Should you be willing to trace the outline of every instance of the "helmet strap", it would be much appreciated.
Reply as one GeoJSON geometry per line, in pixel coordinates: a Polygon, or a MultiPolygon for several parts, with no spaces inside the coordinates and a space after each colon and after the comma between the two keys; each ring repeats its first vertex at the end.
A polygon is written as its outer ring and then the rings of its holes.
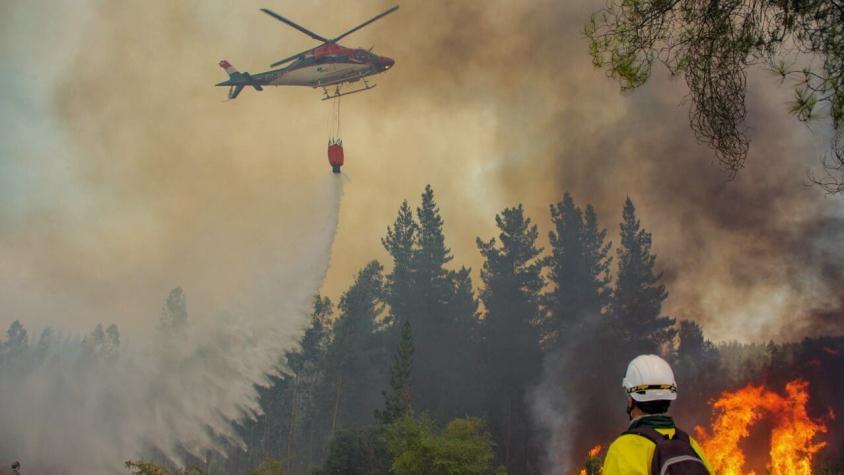
{"type": "Polygon", "coordinates": [[[628,397],[627,400],[626,414],[628,415],[628,419],[632,421],[633,417],[632,412],[634,408],[634,402],[632,398],[628,397]]]}

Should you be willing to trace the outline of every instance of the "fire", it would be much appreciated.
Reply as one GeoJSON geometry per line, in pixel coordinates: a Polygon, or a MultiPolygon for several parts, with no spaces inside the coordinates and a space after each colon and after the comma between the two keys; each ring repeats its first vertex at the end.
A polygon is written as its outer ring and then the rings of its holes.
{"type": "Polygon", "coordinates": [[[726,392],[712,405],[718,414],[710,432],[700,427],[695,428],[704,451],[716,472],[723,475],[744,475],[745,456],[739,448],[739,442],[748,436],[752,426],[765,415],[769,415],[774,423],[770,441],[770,462],[767,469],[771,475],[811,475],[812,457],[827,444],[815,441],[815,436],[828,430],[822,422],[813,421],[807,414],[806,407],[808,400],[808,383],[801,380],[793,380],[786,385],[784,397],[762,386],[749,385],[734,392],[726,392]]]}
{"type": "Polygon", "coordinates": [[[589,450],[586,458],[585,467],[580,470],[579,475],[596,475],[601,473],[601,466],[600,459],[598,458],[603,447],[600,443],[589,450]]]}

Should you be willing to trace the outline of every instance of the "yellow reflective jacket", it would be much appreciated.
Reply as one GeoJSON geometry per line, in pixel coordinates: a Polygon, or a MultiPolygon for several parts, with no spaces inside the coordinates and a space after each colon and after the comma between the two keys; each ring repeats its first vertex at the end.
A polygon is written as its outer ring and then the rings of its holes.
{"type": "MultiPolygon", "coordinates": [[[[635,434],[624,434],[617,438],[610,446],[605,457],[603,467],[603,475],[649,475],[656,445],[646,438],[635,434]]],[[[713,474],[715,473],[704,455],[703,451],[694,439],[690,437],[691,446],[704,463],[708,471],[713,474]]],[[[658,432],[672,438],[676,432],[674,428],[654,428],[658,432]]]]}

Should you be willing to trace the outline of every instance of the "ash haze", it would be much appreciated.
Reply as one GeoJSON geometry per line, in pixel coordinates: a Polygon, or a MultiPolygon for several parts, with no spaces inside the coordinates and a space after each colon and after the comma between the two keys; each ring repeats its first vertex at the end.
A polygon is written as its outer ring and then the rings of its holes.
{"type": "MultiPolygon", "coordinates": [[[[146,438],[170,443],[207,426],[226,432],[220,417],[254,409],[254,389],[292,335],[305,325],[304,306],[316,289],[335,298],[369,259],[388,260],[379,242],[403,198],[415,199],[428,182],[436,189],[456,265],[481,266],[474,237],[494,235],[494,213],[521,201],[545,234],[548,230],[548,206],[569,189],[578,203],[592,203],[613,241],[625,197],[633,197],[644,226],[654,234],[654,248],[669,291],[665,313],[702,322],[711,340],[777,340],[842,332],[844,206],[806,183],[806,171],[816,165],[828,142],[825,131],[803,126],[785,112],[791,91],[762,72],[751,78],[749,92],[750,155],[746,167],[732,183],[712,164],[712,151],[696,143],[688,126],[684,86],[661,73],[641,89],[626,95],[591,64],[581,26],[603,0],[403,2],[396,13],[343,41],[396,59],[395,69],[374,79],[378,89],[341,100],[348,178],[338,219],[339,189],[324,186],[330,107],[308,88],[268,88],[260,93],[246,89],[235,102],[223,102],[226,90],[212,86],[226,77],[216,63],[225,58],[242,71],[261,71],[274,61],[315,45],[312,40],[258,12],[259,7],[270,7],[323,35],[334,35],[393,5],[389,1],[128,1],[0,2],[0,326],[21,319],[34,336],[47,325],[67,336],[88,333],[98,323],[118,325],[139,379],[127,385],[123,374],[104,377],[96,393],[134,408],[136,400],[121,392],[180,377],[178,372],[159,375],[142,337],[154,333],[163,299],[172,287],[184,287],[199,353],[218,336],[217,315],[235,315],[248,331],[220,359],[244,358],[249,367],[230,391],[163,430],[140,412],[66,453],[101,454],[74,466],[101,467],[128,455],[146,438]],[[336,220],[340,219],[327,278],[323,278],[336,220]],[[242,346],[271,325],[274,330],[252,348],[242,346]]],[[[3,428],[37,424],[38,405],[56,402],[24,396],[45,393],[41,382],[63,366],[49,366],[43,378],[19,388],[3,384],[4,398],[16,398],[20,405],[2,411],[3,428]]],[[[235,365],[181,388],[217,387],[235,365]]],[[[177,413],[184,403],[163,399],[160,414],[177,413]]],[[[20,442],[19,453],[33,454],[33,439],[20,442]]],[[[204,448],[212,443],[199,439],[192,447],[204,448]]]]}
{"type": "MultiPolygon", "coordinates": [[[[711,162],[711,152],[695,142],[687,126],[683,84],[660,77],[633,94],[620,94],[617,85],[592,68],[580,29],[588,14],[603,4],[595,1],[403,3],[398,13],[350,37],[347,45],[369,47],[398,61],[394,70],[375,79],[379,90],[343,99],[343,127],[350,178],[333,262],[323,290],[337,296],[354,271],[373,257],[384,258],[379,240],[402,198],[412,198],[429,182],[437,189],[456,261],[479,268],[474,238],[493,233],[493,214],[521,200],[539,224],[547,223],[547,206],[569,189],[579,202],[593,202],[604,225],[615,231],[624,197],[632,196],[651,232],[670,292],[668,314],[702,321],[710,338],[752,340],[821,333],[809,315],[836,313],[841,282],[841,203],[804,184],[807,169],[816,165],[826,139],[784,113],[790,91],[762,73],[750,80],[751,150],[747,168],[730,184],[711,162]]],[[[238,284],[248,280],[270,240],[289,228],[270,217],[302,211],[302,181],[324,172],[329,108],[313,89],[272,87],[260,94],[249,89],[236,102],[222,103],[226,91],[211,84],[226,77],[216,64],[223,57],[243,71],[260,71],[270,62],[313,45],[311,40],[256,11],[270,6],[324,35],[334,34],[391,5],[383,1],[294,3],[238,2],[90,2],[3,3],[2,194],[0,238],[3,326],[16,319],[80,332],[99,322],[117,322],[124,331],[149,331],[168,288],[181,284],[191,298],[192,318],[203,318],[222,307],[238,284]]]]}

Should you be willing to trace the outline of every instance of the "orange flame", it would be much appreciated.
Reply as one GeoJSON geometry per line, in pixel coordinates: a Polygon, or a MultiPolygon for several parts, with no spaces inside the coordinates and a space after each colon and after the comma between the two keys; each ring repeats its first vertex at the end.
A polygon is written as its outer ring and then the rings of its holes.
{"type": "Polygon", "coordinates": [[[745,456],[739,448],[739,442],[748,436],[751,428],[762,417],[765,410],[773,419],[775,424],[771,434],[770,459],[768,470],[772,475],[811,475],[812,457],[827,444],[814,441],[816,436],[828,430],[823,423],[814,421],[807,415],[806,406],[808,399],[808,382],[796,380],[786,384],[786,398],[763,387],[751,385],[734,392],[725,392],[712,406],[719,413],[711,428],[711,433],[700,427],[695,428],[704,451],[716,472],[723,475],[744,475],[745,456]]]}
{"type": "Polygon", "coordinates": [[[598,458],[603,448],[603,445],[599,444],[589,450],[586,459],[586,466],[579,471],[577,475],[596,475],[602,473],[602,467],[598,458]]]}

